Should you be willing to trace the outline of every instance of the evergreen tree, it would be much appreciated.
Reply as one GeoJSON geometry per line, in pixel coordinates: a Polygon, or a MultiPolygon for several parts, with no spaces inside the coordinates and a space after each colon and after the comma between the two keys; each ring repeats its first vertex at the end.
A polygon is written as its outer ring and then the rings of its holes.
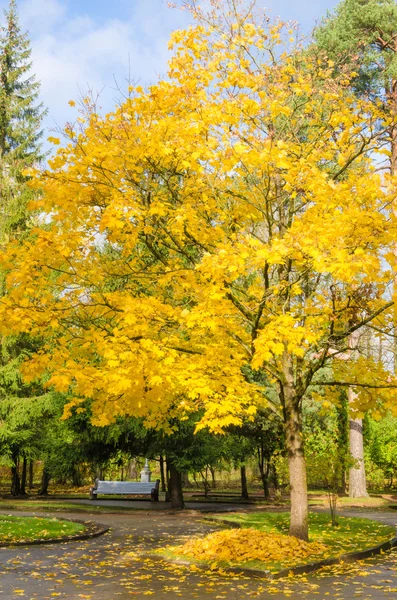
{"type": "MultiPolygon", "coordinates": [[[[335,61],[335,69],[347,68],[353,75],[352,84],[355,92],[360,95],[364,94],[375,102],[382,102],[386,112],[392,117],[392,125],[385,129],[385,142],[390,146],[390,157],[388,157],[386,166],[392,175],[397,175],[397,129],[395,118],[397,114],[397,5],[395,0],[343,0],[337,7],[333,14],[328,14],[313,34],[318,48],[335,61]]],[[[357,467],[350,468],[349,484],[350,496],[358,497],[367,495],[365,477],[363,446],[362,419],[350,419],[350,443],[352,456],[359,458],[357,467]]],[[[395,369],[397,371],[397,336],[394,343],[395,369]]],[[[354,403],[354,393],[349,389],[349,395],[354,403]]],[[[397,278],[393,284],[397,290],[397,278]]]]}
{"type": "MultiPolygon", "coordinates": [[[[42,136],[41,122],[45,112],[38,99],[40,86],[32,73],[31,52],[29,39],[26,33],[20,31],[16,1],[10,0],[9,8],[4,15],[4,22],[0,24],[0,245],[11,237],[20,237],[28,232],[28,203],[35,192],[28,187],[28,177],[23,173],[25,169],[38,164],[43,158],[40,140],[42,136]]],[[[26,473],[26,461],[33,455],[37,455],[35,448],[42,433],[46,415],[50,414],[50,396],[37,386],[28,386],[23,383],[20,373],[20,367],[23,360],[36,344],[20,335],[0,342],[0,452],[3,460],[12,466],[12,494],[17,495],[21,490],[18,469],[21,457],[26,473]]],[[[1,296],[7,293],[4,283],[4,274],[0,274],[1,296]]]]}
{"type": "Polygon", "coordinates": [[[4,23],[0,27],[0,167],[1,187],[0,239],[25,229],[27,215],[26,206],[33,193],[27,186],[27,178],[24,174],[25,169],[38,163],[44,158],[40,142],[42,135],[41,123],[44,115],[43,104],[38,101],[40,85],[32,73],[31,50],[28,35],[20,31],[17,9],[15,0],[10,0],[9,8],[5,13],[4,23]]]}
{"type": "MultiPolygon", "coordinates": [[[[314,32],[314,38],[319,49],[325,51],[329,57],[336,61],[335,68],[346,66],[357,73],[353,81],[355,91],[360,94],[365,94],[373,99],[382,101],[385,107],[394,117],[397,113],[397,3],[393,0],[343,0],[337,7],[334,13],[328,15],[314,32]]],[[[397,126],[391,126],[388,132],[391,149],[391,155],[389,164],[392,175],[397,173],[397,126]]]]}

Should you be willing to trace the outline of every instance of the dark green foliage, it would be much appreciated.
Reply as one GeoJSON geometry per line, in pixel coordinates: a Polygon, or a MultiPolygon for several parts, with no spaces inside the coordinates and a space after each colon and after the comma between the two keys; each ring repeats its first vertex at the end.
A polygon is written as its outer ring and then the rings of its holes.
{"type": "Polygon", "coordinates": [[[15,0],[11,0],[9,7],[0,26],[0,182],[1,197],[0,237],[9,236],[11,232],[20,233],[25,228],[27,216],[27,204],[32,196],[32,192],[27,186],[27,178],[23,173],[24,169],[39,164],[43,157],[40,142],[42,136],[41,123],[44,113],[43,106],[38,100],[40,85],[31,72],[31,52],[29,40],[26,33],[22,33],[19,27],[17,10],[15,0]]]}
{"type": "Polygon", "coordinates": [[[343,0],[332,13],[327,16],[316,29],[314,33],[314,38],[318,48],[326,52],[329,57],[336,61],[337,70],[343,65],[349,65],[352,70],[358,73],[355,82],[356,91],[363,92],[374,98],[379,97],[384,98],[392,93],[393,80],[397,78],[397,6],[394,0],[343,0]]]}

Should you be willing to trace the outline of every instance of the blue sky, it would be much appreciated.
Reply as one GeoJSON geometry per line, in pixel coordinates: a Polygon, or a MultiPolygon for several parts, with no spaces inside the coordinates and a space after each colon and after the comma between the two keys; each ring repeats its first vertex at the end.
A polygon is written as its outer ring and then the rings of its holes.
{"type": "MultiPolygon", "coordinates": [[[[115,82],[123,89],[130,73],[131,79],[144,85],[157,80],[158,76],[165,73],[168,57],[167,42],[171,31],[185,26],[190,22],[186,12],[168,8],[166,0],[18,0],[22,28],[29,30],[34,64],[34,71],[41,82],[41,97],[49,112],[44,125],[49,129],[60,126],[75,116],[68,104],[69,99],[76,99],[90,88],[95,91],[101,91],[99,103],[105,112],[111,110],[119,96],[115,82]]],[[[304,31],[309,31],[317,20],[337,3],[333,0],[257,0],[258,7],[269,9],[271,15],[300,22],[304,31]]],[[[9,0],[0,0],[0,8],[5,8],[9,0]]]]}

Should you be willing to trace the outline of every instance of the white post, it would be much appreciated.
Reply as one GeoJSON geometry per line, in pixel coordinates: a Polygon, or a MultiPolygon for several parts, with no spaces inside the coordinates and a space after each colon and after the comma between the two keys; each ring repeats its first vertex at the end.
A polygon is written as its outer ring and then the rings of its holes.
{"type": "Polygon", "coordinates": [[[147,457],[145,460],[145,464],[140,474],[141,478],[141,482],[149,483],[151,480],[151,471],[149,465],[147,457]]]}

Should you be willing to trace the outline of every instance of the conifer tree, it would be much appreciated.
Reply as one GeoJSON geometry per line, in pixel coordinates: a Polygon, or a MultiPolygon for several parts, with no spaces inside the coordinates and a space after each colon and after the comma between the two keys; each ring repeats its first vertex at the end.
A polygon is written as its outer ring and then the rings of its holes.
{"type": "MultiPolygon", "coordinates": [[[[33,194],[32,190],[28,187],[24,169],[38,165],[43,158],[43,154],[40,141],[42,136],[41,123],[45,113],[42,103],[38,101],[40,85],[32,73],[31,50],[28,35],[22,32],[19,26],[17,7],[15,0],[10,0],[9,6],[0,25],[0,245],[5,244],[10,237],[19,237],[28,233],[28,203],[33,194]]],[[[49,414],[49,398],[37,387],[23,385],[19,370],[21,362],[33,348],[32,342],[21,336],[14,336],[7,341],[0,340],[0,388],[1,442],[0,453],[9,460],[12,468],[12,492],[15,496],[21,492],[18,469],[21,453],[26,471],[26,459],[29,455],[29,446],[40,433],[39,421],[49,414]]],[[[1,296],[7,293],[4,283],[4,274],[0,274],[1,296]]]]}
{"type": "MultiPolygon", "coordinates": [[[[397,175],[397,127],[395,123],[397,112],[397,3],[393,0],[343,0],[337,7],[334,13],[328,15],[314,32],[314,37],[318,48],[335,61],[335,68],[347,67],[356,74],[352,82],[356,93],[367,96],[376,102],[381,102],[391,118],[391,125],[385,129],[385,142],[389,143],[390,151],[386,166],[392,176],[397,175]]],[[[362,419],[350,419],[350,443],[352,456],[357,459],[358,464],[350,469],[349,494],[354,497],[367,496],[363,446],[362,419]]],[[[397,367],[397,345],[395,340],[395,371],[397,367]]],[[[354,403],[354,392],[349,389],[349,396],[354,403]]],[[[397,279],[393,284],[397,290],[397,279]]]]}
{"type": "Polygon", "coordinates": [[[44,115],[43,104],[38,101],[40,85],[31,71],[32,67],[30,42],[27,34],[20,31],[16,1],[10,0],[9,7],[4,16],[4,21],[0,26],[0,169],[1,184],[0,227],[0,239],[25,229],[26,221],[26,207],[32,192],[27,186],[27,179],[23,173],[24,169],[37,164],[44,158],[40,142],[42,135],[41,123],[44,115]]]}

